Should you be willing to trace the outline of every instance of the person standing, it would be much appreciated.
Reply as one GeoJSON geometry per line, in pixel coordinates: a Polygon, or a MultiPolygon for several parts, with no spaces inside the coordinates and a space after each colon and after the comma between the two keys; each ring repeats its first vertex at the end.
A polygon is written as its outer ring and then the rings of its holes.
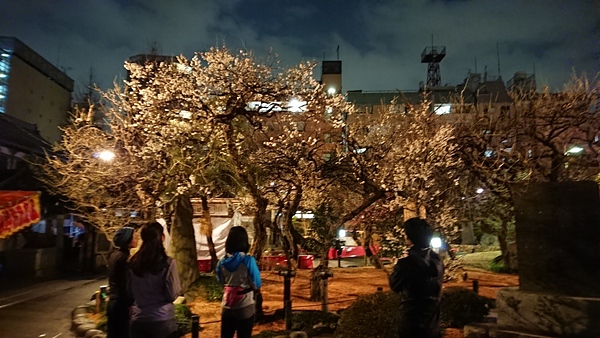
{"type": "Polygon", "coordinates": [[[129,309],[133,301],[127,294],[127,263],[130,253],[130,248],[137,247],[137,241],[134,235],[134,228],[130,227],[119,228],[113,238],[113,243],[118,249],[109,255],[108,263],[109,299],[106,312],[107,316],[107,338],[129,338],[129,309]]]}
{"type": "Polygon", "coordinates": [[[247,232],[243,227],[236,226],[231,228],[225,244],[226,254],[218,263],[216,269],[218,281],[224,286],[224,291],[222,304],[221,327],[221,338],[233,338],[237,331],[237,338],[250,338],[252,334],[252,330],[256,311],[254,295],[258,294],[262,283],[259,270],[255,258],[247,254],[250,248],[247,232]]]}
{"type": "Polygon", "coordinates": [[[395,292],[401,294],[399,337],[441,338],[440,323],[440,305],[442,285],[444,273],[443,263],[439,255],[430,248],[430,243],[433,233],[433,229],[425,220],[418,218],[412,218],[403,223],[408,244],[412,245],[407,256],[398,260],[389,278],[390,288],[395,292]]]}
{"type": "Polygon", "coordinates": [[[143,226],[141,230],[142,245],[138,251],[131,257],[128,284],[128,291],[134,300],[132,311],[130,331],[132,338],[164,338],[171,337],[177,332],[177,325],[175,317],[175,308],[173,302],[178,296],[181,291],[181,286],[175,261],[166,254],[163,244],[164,237],[162,225],[156,222],[152,222],[143,226]]]}

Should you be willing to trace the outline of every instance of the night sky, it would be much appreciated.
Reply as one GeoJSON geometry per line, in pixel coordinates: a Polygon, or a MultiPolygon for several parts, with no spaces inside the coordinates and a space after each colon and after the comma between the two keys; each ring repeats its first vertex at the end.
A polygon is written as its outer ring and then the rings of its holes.
{"type": "MultiPolygon", "coordinates": [[[[600,69],[600,2],[596,0],[389,0],[161,0],[0,0],[0,35],[17,37],[74,79],[78,90],[85,86],[92,68],[95,82],[102,88],[111,87],[114,79],[120,79],[124,75],[123,61],[130,56],[148,52],[154,44],[161,54],[193,56],[194,51],[204,51],[213,46],[226,44],[229,49],[248,48],[258,55],[265,55],[272,46],[284,65],[293,65],[305,60],[337,59],[337,46],[343,65],[343,90],[417,90],[419,81],[426,81],[427,65],[420,63],[420,53],[434,41],[434,45],[447,47],[447,55],[441,63],[441,77],[444,84],[459,85],[469,71],[483,73],[487,67],[488,76],[498,76],[497,45],[499,50],[500,74],[506,82],[517,71],[536,72],[538,83],[556,89],[562,87],[574,70],[578,73],[585,72],[592,78],[600,69]]],[[[320,77],[320,67],[314,77],[320,77]]]]}

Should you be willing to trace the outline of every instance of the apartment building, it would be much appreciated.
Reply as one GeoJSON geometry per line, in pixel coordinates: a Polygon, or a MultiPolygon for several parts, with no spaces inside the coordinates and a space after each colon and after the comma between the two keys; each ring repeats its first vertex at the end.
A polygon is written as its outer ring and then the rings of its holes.
{"type": "Polygon", "coordinates": [[[61,132],[58,127],[67,124],[71,107],[71,96],[74,86],[74,81],[67,75],[17,38],[11,37],[0,37],[0,114],[5,114],[36,126],[43,139],[51,143],[59,141],[61,137],[61,132]]]}

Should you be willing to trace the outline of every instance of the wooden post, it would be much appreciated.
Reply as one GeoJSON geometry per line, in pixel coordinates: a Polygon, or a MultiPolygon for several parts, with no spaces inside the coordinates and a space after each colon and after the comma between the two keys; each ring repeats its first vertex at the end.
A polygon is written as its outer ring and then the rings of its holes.
{"type": "Polygon", "coordinates": [[[472,280],[472,288],[475,293],[478,294],[479,288],[479,281],[477,279],[473,279],[475,280],[472,280]]]}
{"type": "Polygon", "coordinates": [[[200,324],[200,316],[198,315],[192,315],[191,318],[191,332],[192,338],[199,338],[200,324]]]}
{"type": "Polygon", "coordinates": [[[95,291],[95,314],[100,313],[100,309],[101,297],[100,291],[95,291]]]}
{"type": "Polygon", "coordinates": [[[324,312],[328,312],[328,279],[332,277],[333,277],[333,273],[331,270],[327,269],[319,273],[319,277],[321,278],[321,288],[320,288],[322,292],[321,296],[322,306],[322,311],[324,312]]]}
{"type": "Polygon", "coordinates": [[[292,301],[290,300],[286,300],[285,303],[284,311],[285,313],[285,318],[286,330],[291,330],[292,328],[292,301]]]}
{"type": "Polygon", "coordinates": [[[327,291],[328,285],[328,277],[327,279],[326,277],[322,279],[322,288],[321,286],[322,294],[322,311],[324,312],[328,312],[328,299],[327,301],[328,293],[328,289],[327,291]]]}

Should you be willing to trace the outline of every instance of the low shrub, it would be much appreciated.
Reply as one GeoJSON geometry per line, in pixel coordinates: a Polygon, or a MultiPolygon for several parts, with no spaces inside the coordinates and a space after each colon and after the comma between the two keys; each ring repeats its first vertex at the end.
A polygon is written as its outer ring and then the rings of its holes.
{"type": "Polygon", "coordinates": [[[391,292],[377,292],[373,294],[358,297],[357,300],[341,313],[341,317],[335,332],[335,337],[342,338],[381,338],[396,337],[398,332],[399,316],[400,297],[397,293],[391,292]]]}
{"type": "Polygon", "coordinates": [[[279,336],[287,336],[293,332],[291,331],[286,330],[278,331],[266,330],[268,331],[263,331],[257,334],[252,336],[252,338],[271,338],[279,336]]]}
{"type": "Polygon", "coordinates": [[[340,315],[333,313],[329,312],[325,313],[321,311],[317,310],[308,310],[304,311],[292,311],[292,331],[303,331],[312,330],[314,326],[318,324],[322,324],[328,327],[334,329],[337,325],[340,315]]]}
{"type": "Polygon", "coordinates": [[[188,333],[191,332],[192,327],[191,326],[191,319],[192,313],[188,306],[184,304],[175,304],[175,316],[177,323],[178,334],[183,335],[188,333]]]}
{"type": "Polygon", "coordinates": [[[205,273],[200,275],[200,276],[195,282],[191,284],[186,293],[186,298],[188,294],[193,296],[192,298],[198,296],[208,301],[221,301],[223,296],[223,286],[219,284],[215,274],[209,273],[205,273]]]}
{"type": "MultiPolygon", "coordinates": [[[[358,297],[356,301],[343,311],[335,332],[335,338],[384,338],[397,336],[399,319],[400,296],[393,292],[379,292],[369,295],[358,297]]],[[[479,321],[489,313],[489,308],[494,307],[494,300],[480,296],[471,290],[463,287],[448,287],[443,290],[441,300],[441,323],[442,327],[462,328],[466,324],[479,321]]]]}
{"type": "Polygon", "coordinates": [[[491,261],[488,267],[489,270],[496,273],[505,273],[507,274],[515,272],[508,268],[504,265],[503,257],[502,256],[498,256],[491,261]]]}
{"type": "Polygon", "coordinates": [[[443,290],[441,300],[441,318],[442,326],[446,327],[461,328],[465,325],[474,322],[480,321],[483,317],[489,313],[489,300],[483,297],[481,297],[471,290],[463,287],[448,287],[443,290]]]}

